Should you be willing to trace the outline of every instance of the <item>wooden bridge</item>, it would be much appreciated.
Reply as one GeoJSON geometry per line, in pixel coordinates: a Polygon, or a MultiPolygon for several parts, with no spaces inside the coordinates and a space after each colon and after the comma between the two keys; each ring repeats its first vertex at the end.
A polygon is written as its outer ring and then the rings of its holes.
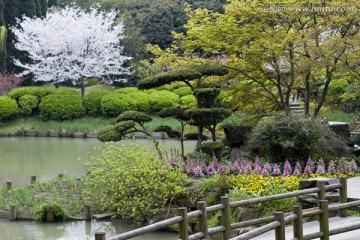
{"type": "Polygon", "coordinates": [[[304,189],[298,191],[234,202],[230,202],[227,196],[221,197],[221,204],[207,207],[204,201],[198,202],[198,210],[194,211],[188,213],[186,208],[178,208],[178,216],[153,224],[118,235],[107,239],[104,232],[99,232],[95,234],[95,240],[122,240],[129,239],[179,223],[179,240],[210,239],[210,236],[216,233],[221,234],[223,240],[244,240],[248,239],[265,240],[283,240],[287,239],[298,240],[308,240],[312,239],[329,240],[331,235],[331,240],[353,240],[360,236],[360,218],[352,217],[347,217],[347,209],[355,208],[360,206],[360,190],[358,186],[360,182],[360,177],[349,179],[349,187],[347,178],[340,178],[338,183],[325,185],[325,180],[317,179],[316,187],[304,189]],[[231,208],[237,208],[243,206],[281,199],[303,196],[310,194],[317,194],[318,206],[314,208],[302,209],[302,205],[295,205],[291,213],[275,212],[273,216],[234,223],[230,223],[230,214],[231,208]],[[207,221],[207,215],[217,211],[221,211],[221,225],[214,228],[208,228],[207,221]],[[325,199],[327,191],[339,190],[339,203],[329,204],[325,199]],[[189,235],[188,226],[188,222],[189,218],[197,218],[199,225],[199,232],[189,235]],[[232,236],[233,230],[244,227],[251,226],[258,226],[263,225],[250,231],[237,236],[232,236]],[[317,215],[318,221],[303,223],[303,218],[317,215]],[[339,211],[339,217],[329,218],[329,212],[339,211]],[[348,203],[348,199],[353,200],[348,203]],[[285,227],[291,224],[291,227],[285,227]]]}

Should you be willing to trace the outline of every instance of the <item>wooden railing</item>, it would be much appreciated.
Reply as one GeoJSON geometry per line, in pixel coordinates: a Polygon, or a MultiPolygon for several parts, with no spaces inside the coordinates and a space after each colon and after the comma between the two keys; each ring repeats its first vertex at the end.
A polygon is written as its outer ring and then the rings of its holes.
{"type": "Polygon", "coordinates": [[[221,203],[217,205],[207,207],[205,201],[198,201],[197,206],[198,210],[187,213],[187,208],[178,208],[178,216],[153,224],[118,235],[107,239],[104,232],[97,232],[95,235],[95,240],[122,240],[129,239],[179,223],[179,239],[184,240],[209,239],[209,236],[216,233],[222,233],[223,240],[243,240],[250,239],[272,230],[275,230],[275,240],[285,240],[285,225],[293,223],[294,236],[293,240],[308,240],[318,238],[322,240],[328,240],[329,236],[353,230],[360,228],[360,224],[349,224],[341,228],[333,229],[329,230],[329,211],[339,211],[340,217],[347,217],[346,209],[358,206],[360,206],[360,201],[356,201],[347,203],[347,178],[340,178],[338,183],[325,186],[325,181],[317,180],[317,187],[302,190],[269,196],[234,202],[229,202],[229,197],[225,196],[221,197],[221,203]],[[232,223],[230,221],[230,212],[231,208],[236,208],[247,205],[305,195],[316,193],[318,198],[318,207],[303,210],[301,205],[294,205],[292,213],[275,212],[273,216],[249,220],[247,221],[232,223]],[[304,235],[303,230],[303,217],[319,215],[320,232],[304,235]],[[216,211],[221,211],[221,225],[214,228],[208,228],[207,217],[208,213],[216,211]],[[231,238],[231,230],[243,227],[256,225],[268,223],[267,224],[233,238],[231,238]],[[334,190],[339,188],[339,203],[328,205],[328,201],[325,198],[325,192],[334,190]],[[189,235],[188,232],[188,218],[198,218],[199,228],[199,232],[189,235]]]}

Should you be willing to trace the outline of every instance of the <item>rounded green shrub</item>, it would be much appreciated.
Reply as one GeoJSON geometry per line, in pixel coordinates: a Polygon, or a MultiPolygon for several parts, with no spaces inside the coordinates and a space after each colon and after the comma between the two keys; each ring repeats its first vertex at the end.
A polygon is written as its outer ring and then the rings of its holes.
{"type": "Polygon", "coordinates": [[[149,94],[146,93],[141,91],[127,93],[126,96],[132,99],[134,104],[135,104],[136,108],[132,110],[134,110],[144,112],[149,112],[150,110],[150,98],[149,94]]]}
{"type": "Polygon", "coordinates": [[[192,91],[190,87],[184,86],[186,87],[181,87],[174,90],[172,91],[177,94],[181,97],[188,95],[192,95],[193,92],[192,91]]]}
{"type": "Polygon", "coordinates": [[[180,104],[183,106],[196,106],[197,101],[194,95],[185,95],[187,96],[180,97],[180,104]]]}
{"type": "Polygon", "coordinates": [[[51,94],[44,97],[39,105],[40,118],[44,120],[61,120],[74,119],[82,117],[85,113],[81,96],[77,94],[51,94]]]}
{"type": "Polygon", "coordinates": [[[32,95],[36,96],[40,99],[45,96],[55,91],[55,89],[50,87],[36,87],[32,86],[30,87],[22,87],[16,88],[12,90],[8,93],[8,96],[12,98],[17,100],[20,99],[21,96],[28,95],[32,95]]]}
{"type": "Polygon", "coordinates": [[[54,89],[54,91],[50,93],[53,94],[72,94],[79,95],[79,92],[77,90],[69,88],[56,88],[58,89],[54,89]]]}
{"type": "Polygon", "coordinates": [[[23,114],[29,115],[31,114],[33,110],[37,108],[39,103],[39,99],[37,96],[31,95],[24,95],[20,97],[18,101],[18,104],[20,108],[20,112],[23,114]]]}
{"type": "Polygon", "coordinates": [[[349,85],[348,81],[345,79],[338,79],[331,81],[330,85],[329,85],[327,97],[327,102],[331,104],[336,106],[340,104],[342,99],[342,94],[344,94],[348,85],[349,85]]]}
{"type": "Polygon", "coordinates": [[[253,137],[250,142],[257,145],[262,155],[274,162],[282,162],[286,159],[294,163],[297,161],[301,162],[305,162],[309,156],[316,158],[321,157],[325,158],[330,157],[339,157],[346,153],[347,147],[344,143],[330,128],[323,125],[319,122],[297,116],[277,116],[268,120],[262,125],[255,128],[253,133],[253,137]]]}
{"type": "Polygon", "coordinates": [[[55,221],[64,221],[67,216],[67,212],[66,211],[62,206],[57,203],[52,202],[48,202],[36,208],[35,209],[35,221],[38,222],[42,222],[46,221],[47,216],[47,212],[49,211],[53,212],[55,221]]]}
{"type": "Polygon", "coordinates": [[[162,91],[155,91],[149,95],[150,99],[149,97],[150,103],[150,111],[152,112],[156,112],[161,110],[165,108],[168,108],[174,106],[179,103],[179,96],[176,94],[172,92],[164,90],[160,90],[162,91]]]}
{"type": "Polygon", "coordinates": [[[111,93],[110,91],[104,90],[95,90],[93,91],[92,91],[83,96],[83,102],[86,113],[93,116],[97,116],[101,115],[101,101],[103,97],[111,93]]]}
{"type": "Polygon", "coordinates": [[[140,90],[135,87],[125,87],[127,88],[122,88],[118,89],[115,91],[113,92],[116,93],[126,94],[130,93],[135,92],[140,92],[140,90]]]}
{"type": "Polygon", "coordinates": [[[136,106],[134,100],[126,95],[122,94],[114,93],[112,93],[105,96],[101,99],[101,110],[104,115],[113,116],[117,116],[122,113],[129,110],[136,109],[136,106]]]}
{"type": "Polygon", "coordinates": [[[144,223],[154,216],[165,211],[167,206],[172,202],[170,200],[177,196],[185,194],[186,190],[183,183],[186,178],[178,169],[171,167],[165,159],[159,160],[158,155],[147,147],[134,144],[127,146],[118,146],[114,144],[106,144],[104,149],[99,149],[99,154],[94,157],[86,163],[89,170],[87,195],[93,204],[92,208],[104,211],[114,210],[121,218],[130,219],[136,223],[144,223]]]}
{"type": "Polygon", "coordinates": [[[220,161],[221,157],[221,156],[225,148],[225,146],[222,142],[218,141],[214,141],[216,142],[207,142],[201,143],[200,147],[199,148],[200,151],[208,154],[211,156],[215,154],[215,155],[220,161]]]}
{"type": "Polygon", "coordinates": [[[17,104],[15,100],[9,97],[5,96],[0,96],[0,121],[5,120],[11,117],[19,112],[19,109],[17,104]]]}

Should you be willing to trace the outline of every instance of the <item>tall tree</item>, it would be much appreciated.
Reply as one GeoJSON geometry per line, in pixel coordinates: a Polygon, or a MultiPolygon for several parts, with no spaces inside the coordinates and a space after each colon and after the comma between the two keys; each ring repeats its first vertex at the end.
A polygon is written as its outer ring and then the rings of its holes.
{"type": "Polygon", "coordinates": [[[48,6],[47,0],[40,0],[41,11],[41,15],[44,16],[46,16],[47,10],[47,6],[48,8],[47,4],[48,6]]]}
{"type": "Polygon", "coordinates": [[[58,5],[58,1],[56,0],[48,0],[48,7],[50,8],[58,5]]]}
{"type": "Polygon", "coordinates": [[[42,7],[40,1],[41,0],[35,0],[35,13],[37,17],[41,17],[43,15],[42,11],[42,7]]]}
{"type": "Polygon", "coordinates": [[[100,12],[96,9],[92,8],[88,11],[84,11],[76,7],[64,7],[66,8],[54,11],[47,14],[46,18],[34,18],[24,17],[17,27],[12,27],[11,30],[15,35],[17,39],[15,46],[18,50],[27,52],[29,57],[32,61],[31,63],[24,63],[18,60],[13,61],[16,65],[25,69],[22,75],[31,73],[34,77],[34,81],[49,81],[55,83],[71,80],[73,83],[81,86],[81,93],[84,94],[87,81],[88,78],[96,77],[101,78],[105,81],[123,81],[124,75],[128,74],[128,69],[122,65],[131,58],[122,55],[121,50],[120,40],[123,29],[123,24],[113,25],[117,14],[114,10],[108,13],[100,12]]]}
{"type": "Polygon", "coordinates": [[[6,25],[5,24],[4,11],[5,3],[4,5],[4,0],[0,0],[0,26],[6,25]]]}
{"type": "Polygon", "coordinates": [[[28,17],[34,17],[36,14],[36,7],[35,0],[22,0],[20,5],[19,6],[19,11],[21,16],[24,15],[28,17]]]}

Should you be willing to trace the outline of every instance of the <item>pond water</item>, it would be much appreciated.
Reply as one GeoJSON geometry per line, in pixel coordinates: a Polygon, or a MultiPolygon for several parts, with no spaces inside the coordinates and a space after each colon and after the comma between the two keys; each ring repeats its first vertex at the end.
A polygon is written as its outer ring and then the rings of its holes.
{"type": "MultiPolygon", "coordinates": [[[[63,173],[67,175],[79,177],[84,175],[85,171],[84,162],[96,153],[95,149],[105,145],[96,139],[68,138],[39,138],[33,137],[17,138],[13,138],[0,138],[0,183],[4,184],[8,180],[12,180],[14,188],[30,183],[31,176],[37,176],[37,180],[44,181],[56,177],[59,173],[63,173]]],[[[11,221],[0,218],[0,231],[2,240],[18,240],[22,239],[53,240],[57,239],[66,240],[73,240],[94,239],[95,232],[100,231],[105,231],[108,237],[124,232],[128,231],[133,228],[129,224],[115,220],[111,221],[90,221],[92,222],[79,221],[60,223],[55,223],[39,224],[29,221],[11,221]]],[[[176,234],[167,232],[157,232],[133,239],[141,240],[170,239],[177,239],[176,234]]],[[[180,148],[179,142],[174,140],[166,140],[158,139],[159,143],[162,149],[169,151],[173,148],[180,148]]],[[[147,139],[137,139],[135,140],[124,140],[115,144],[129,144],[135,141],[139,144],[153,147],[151,142],[147,139]]],[[[185,151],[189,152],[193,150],[195,143],[191,141],[185,142],[185,151]]]]}

